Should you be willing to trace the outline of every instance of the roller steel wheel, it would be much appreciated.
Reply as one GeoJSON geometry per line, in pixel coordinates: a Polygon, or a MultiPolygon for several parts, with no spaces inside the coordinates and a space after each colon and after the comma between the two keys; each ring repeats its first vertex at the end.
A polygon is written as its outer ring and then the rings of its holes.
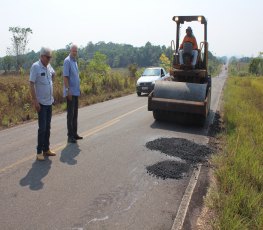
{"type": "Polygon", "coordinates": [[[156,121],[158,121],[162,120],[163,116],[162,118],[162,112],[159,110],[153,110],[153,116],[156,121]]]}
{"type": "Polygon", "coordinates": [[[191,101],[202,102],[205,100],[206,94],[207,84],[199,84],[191,83],[179,82],[175,82],[157,81],[154,88],[154,93],[155,97],[159,98],[163,98],[180,100],[191,101]]]}
{"type": "Polygon", "coordinates": [[[196,124],[201,127],[205,125],[206,120],[206,116],[202,115],[198,115],[197,117],[196,124]]]}

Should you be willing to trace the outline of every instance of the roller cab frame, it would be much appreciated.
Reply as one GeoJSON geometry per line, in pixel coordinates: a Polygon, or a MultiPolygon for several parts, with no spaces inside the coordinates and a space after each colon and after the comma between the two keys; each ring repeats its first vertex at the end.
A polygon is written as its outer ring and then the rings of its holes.
{"type": "Polygon", "coordinates": [[[171,44],[173,56],[171,59],[170,73],[171,77],[171,81],[166,81],[162,83],[156,82],[154,90],[148,95],[148,110],[153,112],[154,119],[163,120],[165,112],[178,112],[184,114],[195,114],[204,119],[207,117],[210,109],[211,93],[211,77],[208,73],[208,53],[207,30],[207,22],[204,16],[174,16],[172,20],[176,22],[177,29],[176,30],[176,42],[172,41],[171,44]],[[200,43],[198,51],[197,61],[194,70],[192,65],[185,64],[180,65],[179,60],[179,55],[178,50],[179,46],[180,26],[186,22],[191,22],[193,21],[197,21],[204,25],[204,39],[200,43]],[[195,94],[205,94],[205,96],[195,99],[195,94]],[[185,98],[181,97],[180,92],[186,95],[185,98]],[[182,86],[183,82],[183,86],[184,90],[181,90],[182,86]],[[163,93],[159,93],[160,88],[163,93]],[[167,96],[165,92],[167,88],[167,96]]]}

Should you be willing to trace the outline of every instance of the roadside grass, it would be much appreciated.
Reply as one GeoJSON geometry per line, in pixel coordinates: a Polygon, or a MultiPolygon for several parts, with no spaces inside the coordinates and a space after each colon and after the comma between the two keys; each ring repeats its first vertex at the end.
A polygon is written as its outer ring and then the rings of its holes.
{"type": "Polygon", "coordinates": [[[250,76],[251,77],[230,77],[227,81],[224,93],[224,111],[223,109],[226,134],[225,132],[224,142],[225,146],[223,152],[213,157],[212,161],[215,166],[216,191],[213,191],[210,197],[209,202],[215,212],[218,219],[215,222],[214,229],[236,229],[240,230],[263,229],[263,78],[250,76]]]}
{"type": "MultiPolygon", "coordinates": [[[[6,128],[17,124],[37,118],[37,114],[32,106],[29,85],[29,75],[19,76],[5,75],[0,77],[0,129],[6,128]]],[[[80,74],[81,82],[81,89],[80,106],[84,106],[108,100],[135,92],[135,83],[136,79],[127,76],[125,70],[119,71],[115,71],[103,76],[101,75],[82,73],[80,74]]],[[[67,110],[66,109],[66,104],[65,99],[62,94],[63,79],[60,73],[54,79],[53,85],[55,104],[53,108],[53,114],[67,110]]]]}

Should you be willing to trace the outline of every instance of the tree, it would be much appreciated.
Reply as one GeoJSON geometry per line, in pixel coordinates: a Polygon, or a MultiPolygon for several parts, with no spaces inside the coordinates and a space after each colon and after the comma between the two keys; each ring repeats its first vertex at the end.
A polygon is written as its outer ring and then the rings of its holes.
{"type": "Polygon", "coordinates": [[[259,75],[263,75],[263,57],[262,59],[259,55],[259,57],[255,58],[252,59],[249,65],[249,72],[253,74],[259,75]]]}
{"type": "Polygon", "coordinates": [[[7,55],[8,56],[3,57],[1,63],[2,67],[5,72],[6,73],[10,71],[13,63],[13,61],[12,57],[7,55]]]}
{"type": "Polygon", "coordinates": [[[170,61],[168,57],[166,57],[166,56],[163,52],[163,55],[162,53],[160,57],[159,60],[160,58],[160,63],[161,67],[162,67],[167,71],[169,71],[170,65],[170,61]]]}
{"type": "Polygon", "coordinates": [[[140,51],[142,55],[140,58],[143,58],[140,60],[140,64],[143,66],[153,66],[158,64],[159,62],[159,58],[162,53],[161,47],[159,46],[154,46],[149,42],[147,42],[144,47],[140,48],[140,51]]]}
{"type": "Polygon", "coordinates": [[[84,71],[86,67],[86,61],[82,58],[78,58],[78,67],[80,71],[84,71]]]}
{"type": "Polygon", "coordinates": [[[128,67],[129,72],[131,77],[133,77],[133,79],[136,75],[136,71],[137,73],[138,68],[137,64],[130,64],[128,67]]]}
{"type": "Polygon", "coordinates": [[[52,64],[55,68],[63,66],[64,60],[68,55],[70,53],[66,50],[64,49],[60,49],[56,51],[53,51],[52,56],[53,56],[52,60],[52,64]]]}
{"type": "Polygon", "coordinates": [[[24,55],[26,51],[26,47],[28,43],[29,40],[28,37],[31,32],[31,34],[33,33],[31,29],[29,28],[11,27],[9,27],[9,30],[12,34],[12,39],[11,37],[12,43],[12,50],[15,57],[16,62],[15,67],[16,65],[16,71],[18,72],[20,67],[22,66],[22,55],[24,55]]]}
{"type": "Polygon", "coordinates": [[[108,74],[111,68],[110,67],[107,63],[107,56],[99,52],[96,52],[93,58],[89,63],[87,67],[87,68],[88,73],[93,73],[101,75],[105,75],[108,74]]]}

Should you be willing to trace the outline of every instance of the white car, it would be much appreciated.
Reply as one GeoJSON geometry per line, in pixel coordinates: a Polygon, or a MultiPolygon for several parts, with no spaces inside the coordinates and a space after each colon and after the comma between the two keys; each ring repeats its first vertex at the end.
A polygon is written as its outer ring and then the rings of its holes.
{"type": "Polygon", "coordinates": [[[149,94],[153,89],[156,81],[161,80],[165,80],[170,77],[168,73],[167,74],[163,67],[153,67],[149,68],[146,68],[141,76],[137,81],[136,87],[137,95],[141,97],[141,93],[147,93],[149,94]]]}

